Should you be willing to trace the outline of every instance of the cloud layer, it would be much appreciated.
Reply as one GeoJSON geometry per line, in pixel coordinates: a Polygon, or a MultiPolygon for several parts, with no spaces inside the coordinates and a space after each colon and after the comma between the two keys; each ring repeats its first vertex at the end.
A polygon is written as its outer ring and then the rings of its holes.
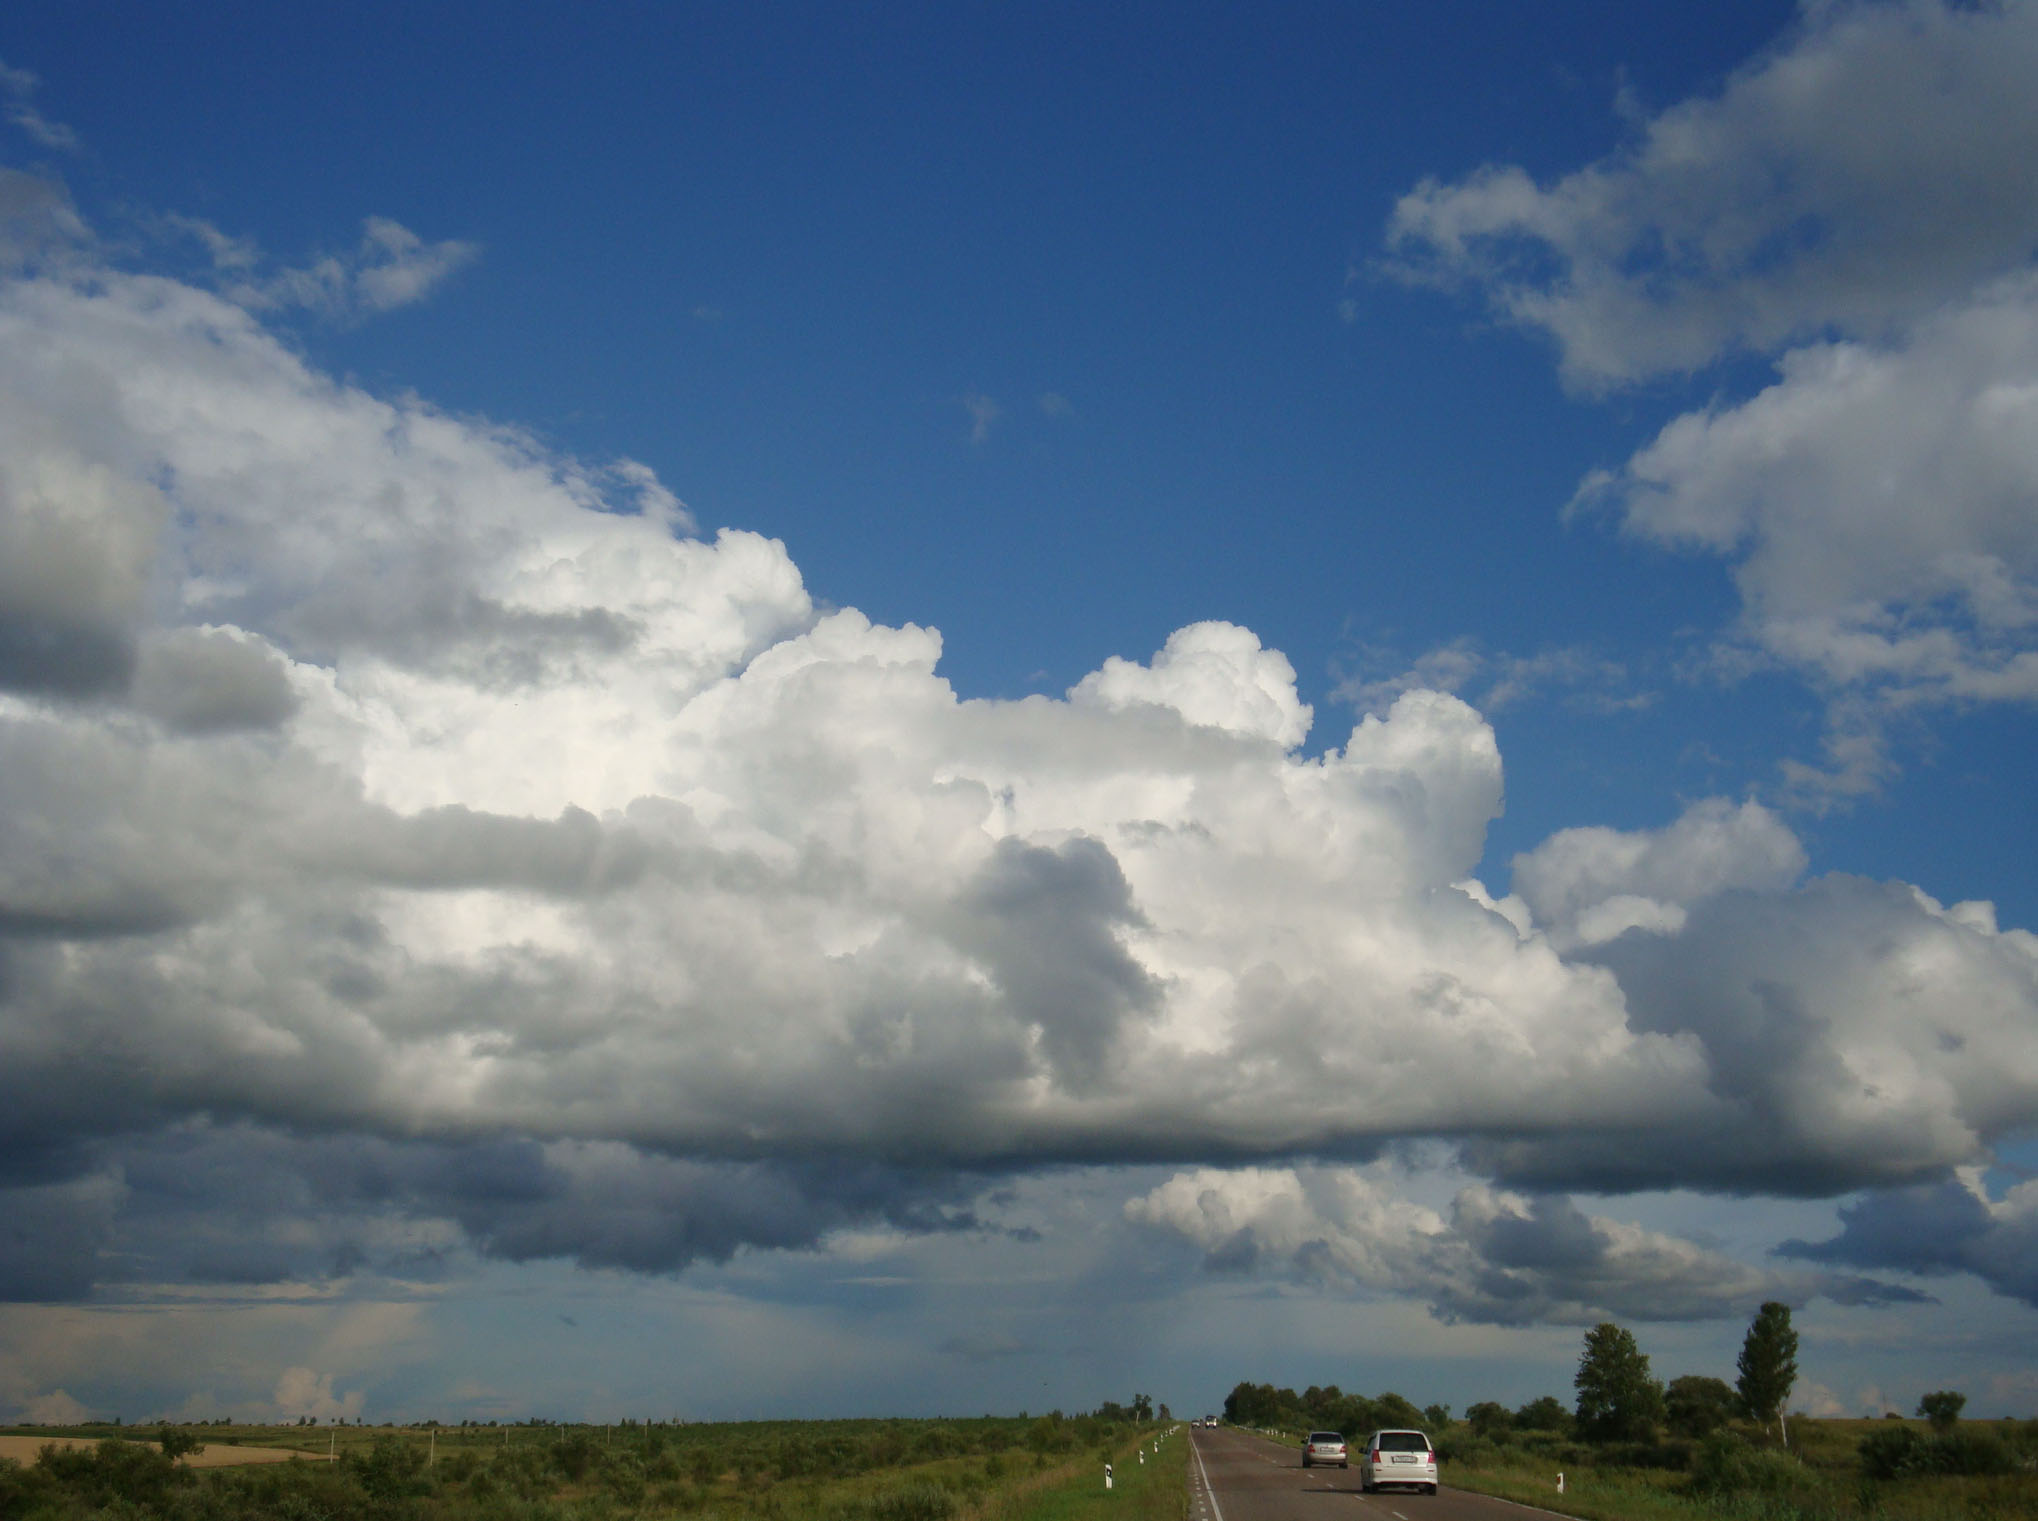
{"type": "Polygon", "coordinates": [[[1393,1179],[1383,1171],[1247,1169],[1182,1172],[1125,1206],[1128,1220],[1186,1238],[1204,1250],[1206,1267],[1216,1272],[1274,1271],[1373,1294],[1420,1298],[1440,1319],[1517,1325],[1539,1323],[1587,1325],[1606,1319],[1670,1321],[1746,1314],[1766,1298],[1800,1302],[1818,1292],[1850,1302],[1917,1295],[1855,1278],[1753,1268],[1683,1239],[1584,1212],[1565,1196],[1527,1197],[1477,1184],[1460,1189],[1446,1214],[1399,1198],[1393,1179]]]}
{"type": "MultiPolygon", "coordinates": [[[[1112,657],[1060,699],[963,700],[938,675],[939,634],[817,608],[782,544],[730,529],[708,540],[648,470],[564,460],[521,433],[370,395],[313,372],[241,303],[75,254],[64,268],[21,273],[0,289],[0,1129],[8,1217],[37,1227],[0,1251],[0,1292],[53,1299],[124,1281],[278,1281],[364,1270],[416,1275],[456,1248],[654,1271],[755,1246],[805,1248],[858,1221],[920,1231],[987,1228],[973,1201],[998,1171],[1082,1162],[1362,1158],[1405,1136],[1441,1137],[1514,1183],[1826,1191],[1935,1177],[2038,1118],[2038,941],[1902,888],[1833,878],[1795,887],[1804,854],[1774,815],[1708,801],[1660,833],[1571,832],[1525,858],[1507,899],[1470,880],[1503,792],[1493,731],[1457,697],[1413,688],[1316,755],[1290,663],[1247,630],[1214,621],[1178,630],[1146,661],[1112,657]]],[[[1558,1319],[1624,1303],[1652,1273],[1699,1285],[1679,1305],[1736,1304],[1750,1284],[1547,1202],[1475,1191],[1453,1217],[1463,1316],[1558,1319]],[[1485,1281],[1476,1265],[1526,1271],[1515,1241],[1578,1232],[1601,1244],[1602,1278],[1485,1281]]]]}

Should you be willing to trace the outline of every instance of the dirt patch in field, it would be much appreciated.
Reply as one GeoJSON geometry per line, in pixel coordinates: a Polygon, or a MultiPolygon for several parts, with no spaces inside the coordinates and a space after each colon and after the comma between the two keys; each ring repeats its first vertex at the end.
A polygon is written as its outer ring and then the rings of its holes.
{"type": "MultiPolygon", "coordinates": [[[[307,1453],[284,1449],[207,1443],[203,1451],[181,1459],[188,1467],[212,1467],[283,1462],[296,1458],[322,1462],[328,1460],[325,1453],[307,1453]]],[[[27,1466],[35,1463],[41,1448],[47,1444],[63,1448],[91,1447],[97,1444],[94,1439],[21,1436],[0,1436],[0,1459],[10,1459],[27,1466]]]]}

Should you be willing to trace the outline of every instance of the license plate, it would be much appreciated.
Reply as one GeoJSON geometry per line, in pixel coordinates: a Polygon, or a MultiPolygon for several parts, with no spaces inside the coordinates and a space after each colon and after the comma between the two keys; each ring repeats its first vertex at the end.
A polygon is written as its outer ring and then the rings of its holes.
{"type": "Polygon", "coordinates": [[[1398,1453],[1389,1455],[1392,1463],[1413,1463],[1417,1459],[1411,1454],[1403,1454],[1398,1453]]]}

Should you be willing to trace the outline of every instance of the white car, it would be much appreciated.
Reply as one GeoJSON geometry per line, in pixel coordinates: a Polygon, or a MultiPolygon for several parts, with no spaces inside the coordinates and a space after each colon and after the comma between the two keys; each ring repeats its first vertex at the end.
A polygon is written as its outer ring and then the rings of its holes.
{"type": "Polygon", "coordinates": [[[1367,1440],[1359,1460],[1362,1492],[1372,1493],[1386,1486],[1406,1486],[1435,1495],[1438,1487],[1438,1471],[1435,1451],[1426,1434],[1418,1430],[1390,1429],[1376,1432],[1367,1440]]]}

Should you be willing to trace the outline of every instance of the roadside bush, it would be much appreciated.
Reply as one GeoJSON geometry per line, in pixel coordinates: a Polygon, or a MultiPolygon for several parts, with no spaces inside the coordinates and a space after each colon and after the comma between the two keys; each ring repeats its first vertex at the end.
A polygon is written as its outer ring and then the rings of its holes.
{"type": "Polygon", "coordinates": [[[54,1497],[56,1486],[48,1474],[38,1466],[26,1467],[11,1460],[0,1459],[0,1516],[11,1517],[25,1515],[39,1509],[45,1501],[54,1497]]]}
{"type": "Polygon", "coordinates": [[[379,1507],[365,1495],[352,1472],[344,1465],[293,1463],[217,1471],[204,1476],[208,1494],[188,1512],[211,1521],[365,1521],[372,1515],[388,1515],[392,1507],[379,1507]]]}
{"type": "Polygon", "coordinates": [[[59,1449],[52,1444],[40,1450],[38,1467],[61,1487],[93,1510],[102,1510],[123,1499],[136,1506],[159,1511],[169,1510],[172,1495],[194,1482],[192,1471],[180,1467],[156,1448],[138,1442],[109,1440],[90,1448],[59,1449]]]}
{"type": "Polygon", "coordinates": [[[625,1450],[610,1454],[602,1467],[600,1477],[604,1491],[624,1505],[634,1508],[642,1505],[648,1486],[645,1467],[636,1453],[625,1450]]]}
{"type": "Polygon", "coordinates": [[[1557,1451],[1569,1461],[1579,1465],[1622,1470],[1655,1469],[1677,1472],[1689,1469],[1693,1456],[1693,1444],[1678,1440],[1614,1442],[1584,1445],[1574,1443],[1560,1445],[1557,1451]]]}
{"type": "Polygon", "coordinates": [[[350,1455],[342,1460],[357,1480],[364,1493],[374,1500],[385,1502],[430,1492],[430,1481],[422,1477],[427,1453],[418,1443],[400,1438],[377,1436],[366,1456],[350,1455]]]}
{"type": "Polygon", "coordinates": [[[873,1497],[869,1503],[869,1521],[946,1521],[956,1510],[956,1498],[948,1489],[932,1484],[916,1484],[883,1492],[873,1497]]]}
{"type": "Polygon", "coordinates": [[[828,1521],[947,1521],[957,1510],[957,1498],[948,1488],[932,1483],[920,1483],[898,1487],[866,1497],[830,1512],[828,1521]]]}
{"type": "Polygon", "coordinates": [[[1493,1464],[1501,1455],[1501,1444],[1476,1434],[1466,1434],[1459,1436],[1439,1438],[1437,1452],[1440,1461],[1477,1468],[1493,1464]]]}
{"type": "Polygon", "coordinates": [[[589,1432],[577,1430],[551,1444],[550,1455],[552,1465],[567,1479],[577,1482],[583,1478],[601,1457],[601,1446],[589,1432]]]}
{"type": "MultiPolygon", "coordinates": [[[[491,1482],[516,1499],[528,1501],[550,1494],[553,1486],[548,1450],[534,1446],[511,1448],[496,1456],[484,1473],[491,1482]]],[[[477,1485],[483,1476],[477,1475],[477,1485]]]]}
{"type": "Polygon", "coordinates": [[[1731,1387],[1718,1378],[1694,1375],[1684,1375],[1672,1380],[1666,1388],[1665,1403],[1667,1423],[1672,1433],[1689,1438],[1701,1438],[1726,1426],[1737,1412],[1737,1396],[1731,1387]]]}
{"type": "Polygon", "coordinates": [[[1703,1439],[1692,1456],[1689,1486],[1693,1492],[1711,1497],[1745,1494],[1778,1495],[1793,1493],[1805,1487],[1809,1476],[1801,1462],[1780,1450],[1756,1446],[1731,1432],[1717,1431],[1703,1439]]]}
{"type": "Polygon", "coordinates": [[[916,1435],[911,1447],[914,1462],[930,1461],[955,1455],[965,1450],[967,1445],[951,1426],[936,1425],[922,1428],[916,1435]]]}
{"type": "Polygon", "coordinates": [[[1991,1431],[1959,1428],[1944,1434],[1929,1436],[1910,1426],[1900,1426],[1873,1431],[1862,1439],[1857,1450],[1862,1473],[1871,1478],[1883,1480],[1929,1475],[1989,1476],[2009,1473],[2016,1466],[2010,1449],[1991,1431]]]}

